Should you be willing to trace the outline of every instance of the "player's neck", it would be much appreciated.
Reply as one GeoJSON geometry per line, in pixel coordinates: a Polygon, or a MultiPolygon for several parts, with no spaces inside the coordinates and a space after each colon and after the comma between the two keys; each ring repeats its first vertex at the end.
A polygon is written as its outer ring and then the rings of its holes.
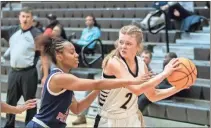
{"type": "Polygon", "coordinates": [[[69,73],[69,71],[70,69],[61,64],[60,65],[58,62],[57,67],[63,71],[63,72],[68,73],[69,73]]]}
{"type": "Polygon", "coordinates": [[[125,60],[129,67],[135,65],[135,58],[126,58],[125,60]]]}

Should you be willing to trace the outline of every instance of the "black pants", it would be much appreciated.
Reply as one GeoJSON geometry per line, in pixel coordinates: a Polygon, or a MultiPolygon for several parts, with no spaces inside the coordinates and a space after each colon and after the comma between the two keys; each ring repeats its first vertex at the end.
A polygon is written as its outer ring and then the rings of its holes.
{"type": "MultiPolygon", "coordinates": [[[[35,67],[33,67],[31,68],[26,70],[18,71],[12,69],[9,74],[8,81],[7,100],[7,102],[9,105],[16,106],[21,96],[23,95],[25,101],[35,98],[37,88],[38,80],[37,71],[35,67]]],[[[5,128],[14,128],[15,126],[15,115],[11,114],[7,114],[6,116],[7,122],[6,120],[5,128]]],[[[37,108],[33,108],[35,109],[28,110],[26,115],[25,124],[26,125],[33,117],[37,112],[37,108]]]]}
{"type": "Polygon", "coordinates": [[[170,7],[169,6],[168,15],[168,16],[170,19],[181,20],[185,19],[187,17],[192,15],[192,13],[187,10],[178,3],[174,5],[170,7]],[[180,14],[180,16],[178,17],[174,15],[174,9],[176,9],[180,14]]]}

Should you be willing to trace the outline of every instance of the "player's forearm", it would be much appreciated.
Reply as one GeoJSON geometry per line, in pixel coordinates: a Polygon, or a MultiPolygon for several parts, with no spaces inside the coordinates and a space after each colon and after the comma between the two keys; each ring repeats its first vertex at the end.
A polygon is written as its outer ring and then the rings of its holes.
{"type": "Polygon", "coordinates": [[[1,102],[1,112],[7,113],[16,114],[20,112],[18,110],[17,107],[9,105],[5,103],[1,102]]]}
{"type": "Polygon", "coordinates": [[[97,85],[95,89],[96,90],[111,89],[119,88],[124,87],[129,85],[136,86],[138,84],[140,84],[140,81],[133,79],[105,79],[101,80],[98,80],[97,85]]]}
{"type": "Polygon", "coordinates": [[[172,88],[164,89],[155,89],[151,96],[149,97],[148,97],[150,101],[155,102],[156,102],[160,100],[164,99],[175,94],[179,92],[180,90],[174,87],[170,87],[172,88]]]}
{"type": "Polygon", "coordinates": [[[166,74],[163,72],[159,74],[149,80],[150,81],[145,82],[142,84],[135,86],[134,86],[136,89],[136,94],[139,95],[145,92],[149,89],[154,88],[158,85],[166,78],[166,74]]]}
{"type": "Polygon", "coordinates": [[[78,109],[79,114],[80,113],[86,109],[88,108],[98,95],[99,93],[99,91],[92,91],[86,98],[78,102],[78,107],[77,105],[78,109]]]}

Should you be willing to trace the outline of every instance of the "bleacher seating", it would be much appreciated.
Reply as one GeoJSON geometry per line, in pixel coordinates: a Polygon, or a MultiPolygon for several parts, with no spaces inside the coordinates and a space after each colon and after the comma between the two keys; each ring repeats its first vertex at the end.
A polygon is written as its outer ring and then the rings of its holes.
{"type": "MultiPolygon", "coordinates": [[[[65,17],[69,18],[76,17],[78,18],[88,16],[86,15],[92,14],[96,16],[94,17],[110,18],[114,17],[115,18],[143,18],[150,12],[156,9],[152,8],[109,8],[105,9],[101,8],[93,9],[82,8],[78,8],[76,9],[37,9],[33,11],[34,15],[36,15],[41,18],[46,17],[47,14],[52,13],[56,15],[61,18],[65,17]]],[[[195,13],[206,17],[209,18],[209,9],[207,8],[199,7],[195,7],[195,13]]],[[[18,17],[19,11],[17,10],[13,10],[15,11],[3,11],[3,17],[18,17]]]]}
{"type": "MultiPolygon", "coordinates": [[[[193,33],[186,37],[179,31],[181,23],[172,21],[172,28],[169,32],[170,51],[176,52],[180,56],[190,58],[196,65],[198,72],[197,80],[191,88],[183,92],[186,96],[179,94],[171,100],[164,100],[151,104],[148,108],[145,116],[150,117],[164,119],[201,125],[210,125],[209,121],[210,117],[209,113],[210,103],[209,104],[210,96],[210,68],[208,60],[208,56],[210,52],[209,43],[210,45],[210,29],[204,28],[200,31],[193,33]]],[[[45,26],[47,25],[46,15],[50,13],[57,15],[59,21],[65,28],[66,34],[69,36],[72,32],[76,32],[73,41],[77,41],[80,37],[82,30],[85,26],[85,21],[84,17],[90,14],[95,16],[97,21],[101,26],[102,35],[101,38],[104,48],[105,54],[108,54],[114,47],[113,43],[118,37],[118,32],[121,27],[130,24],[134,19],[141,21],[149,12],[154,10],[151,6],[153,1],[132,1],[120,1],[122,2],[115,1],[111,2],[107,1],[84,2],[78,1],[79,2],[70,1],[68,2],[21,2],[22,6],[31,6],[34,10],[34,14],[38,16],[38,20],[45,26]]],[[[154,35],[147,31],[143,31],[144,37],[144,46],[146,47],[149,45],[153,46],[153,60],[151,66],[154,72],[162,72],[162,62],[166,49],[166,44],[165,31],[162,31],[155,35],[154,35]]],[[[101,66],[102,60],[98,60],[91,68],[88,68],[83,66],[72,71],[73,74],[79,77],[93,79],[98,78],[101,71],[101,66]]],[[[19,24],[18,17],[19,10],[9,11],[4,9],[2,12],[1,26],[9,26],[19,24]]],[[[1,65],[1,75],[0,79],[1,81],[2,93],[6,93],[7,87],[7,79],[10,67],[8,62],[1,65]]],[[[194,1],[195,9],[194,7],[195,13],[210,18],[210,10],[205,7],[208,1],[194,1]]],[[[96,102],[90,107],[89,114],[91,116],[96,116],[96,102]]],[[[5,52],[9,45],[7,44],[1,44],[1,55],[5,52]]],[[[39,84],[36,96],[40,99],[41,87],[39,84]]],[[[96,55],[86,57],[91,60],[99,54],[97,51],[96,55]]]]}

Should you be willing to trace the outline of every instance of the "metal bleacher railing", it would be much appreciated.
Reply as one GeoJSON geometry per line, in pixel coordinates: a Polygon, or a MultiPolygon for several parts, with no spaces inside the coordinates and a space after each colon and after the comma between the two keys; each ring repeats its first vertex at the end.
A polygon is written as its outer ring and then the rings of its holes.
{"type": "Polygon", "coordinates": [[[167,15],[165,11],[160,9],[160,10],[155,11],[150,17],[148,21],[148,25],[149,31],[150,33],[155,34],[159,33],[162,29],[165,29],[165,33],[166,43],[166,49],[167,53],[170,52],[169,49],[169,43],[168,28],[168,22],[167,15]],[[150,22],[152,17],[158,14],[159,13],[163,13],[165,16],[165,24],[163,25],[159,28],[153,31],[151,25],[150,27],[150,22]]]}
{"type": "Polygon", "coordinates": [[[85,66],[89,67],[93,66],[91,65],[93,64],[101,58],[102,58],[103,61],[104,57],[104,54],[103,45],[100,39],[96,39],[92,41],[88,44],[83,47],[81,51],[82,61],[85,66]],[[97,44],[99,44],[100,48],[100,52],[101,50],[100,55],[100,56],[90,61],[89,62],[86,58],[87,50],[89,55],[89,53],[94,54],[94,50],[95,49],[97,44]],[[96,43],[94,48],[94,49],[92,49],[88,49],[89,46],[93,44],[94,43],[96,43]]]}

